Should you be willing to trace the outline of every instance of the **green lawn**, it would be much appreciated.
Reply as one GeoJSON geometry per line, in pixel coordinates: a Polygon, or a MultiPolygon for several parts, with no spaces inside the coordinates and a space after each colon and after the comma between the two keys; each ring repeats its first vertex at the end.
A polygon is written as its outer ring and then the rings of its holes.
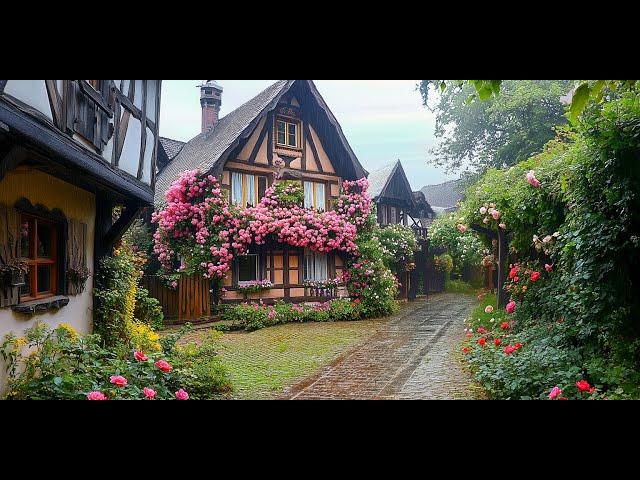
{"type": "MultiPolygon", "coordinates": [[[[347,322],[303,323],[286,324],[267,328],[248,333],[244,332],[225,333],[220,339],[219,355],[230,374],[234,388],[232,397],[242,399],[264,399],[276,397],[283,393],[284,388],[291,386],[315,372],[346,350],[356,345],[377,331],[389,319],[377,319],[347,322]]],[[[180,343],[196,341],[209,333],[209,329],[194,331],[184,337],[180,343]]]]}

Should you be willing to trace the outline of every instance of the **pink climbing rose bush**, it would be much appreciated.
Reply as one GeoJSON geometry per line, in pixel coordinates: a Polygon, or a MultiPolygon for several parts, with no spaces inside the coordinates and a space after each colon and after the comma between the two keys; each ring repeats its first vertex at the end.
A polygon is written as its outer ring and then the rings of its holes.
{"type": "Polygon", "coordinates": [[[152,215],[152,221],[158,225],[154,238],[154,251],[167,274],[178,273],[198,273],[209,279],[222,279],[229,270],[234,256],[245,254],[251,245],[262,245],[271,240],[292,246],[324,253],[335,251],[344,252],[355,256],[359,254],[355,241],[360,226],[364,226],[372,211],[371,200],[367,192],[368,181],[364,179],[343,182],[341,195],[337,201],[337,210],[319,212],[303,207],[304,193],[300,182],[288,181],[278,181],[266,190],[265,195],[256,206],[241,209],[229,204],[216,177],[195,171],[185,171],[171,186],[165,195],[166,206],[152,215]]]}

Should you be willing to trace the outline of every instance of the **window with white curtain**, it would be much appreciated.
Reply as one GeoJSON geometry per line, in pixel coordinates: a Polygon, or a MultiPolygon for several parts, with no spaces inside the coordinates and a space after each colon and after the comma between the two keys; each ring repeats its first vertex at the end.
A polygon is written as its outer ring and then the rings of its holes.
{"type": "Polygon", "coordinates": [[[325,211],[326,207],[325,184],[317,182],[304,181],[304,207],[321,211],[325,211]]]}
{"type": "Polygon", "coordinates": [[[325,281],[328,279],[327,254],[316,252],[306,249],[304,255],[304,280],[315,281],[325,281]]]}
{"type": "Polygon", "coordinates": [[[257,205],[264,195],[266,190],[267,180],[265,176],[258,176],[251,174],[247,174],[236,172],[231,172],[231,198],[234,205],[242,207],[257,205]]]}

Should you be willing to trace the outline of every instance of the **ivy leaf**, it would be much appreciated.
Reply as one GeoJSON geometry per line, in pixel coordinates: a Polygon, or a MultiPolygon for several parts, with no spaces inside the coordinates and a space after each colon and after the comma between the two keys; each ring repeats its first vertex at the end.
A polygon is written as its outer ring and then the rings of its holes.
{"type": "Polygon", "coordinates": [[[591,89],[586,81],[578,87],[574,93],[571,104],[569,114],[569,118],[574,124],[577,119],[584,109],[586,105],[591,93],[591,89]]]}
{"type": "Polygon", "coordinates": [[[440,84],[440,91],[443,92],[446,88],[446,84],[443,80],[440,84]]]}

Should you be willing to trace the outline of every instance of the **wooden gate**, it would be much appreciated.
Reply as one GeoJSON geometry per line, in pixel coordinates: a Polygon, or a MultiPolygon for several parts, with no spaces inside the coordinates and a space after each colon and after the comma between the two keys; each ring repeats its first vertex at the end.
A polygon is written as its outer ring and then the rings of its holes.
{"type": "Polygon", "coordinates": [[[162,279],[156,276],[144,276],[142,282],[143,287],[149,291],[149,295],[160,302],[167,323],[181,323],[211,317],[210,286],[210,281],[197,275],[192,276],[179,278],[177,289],[168,288],[162,279]]]}

